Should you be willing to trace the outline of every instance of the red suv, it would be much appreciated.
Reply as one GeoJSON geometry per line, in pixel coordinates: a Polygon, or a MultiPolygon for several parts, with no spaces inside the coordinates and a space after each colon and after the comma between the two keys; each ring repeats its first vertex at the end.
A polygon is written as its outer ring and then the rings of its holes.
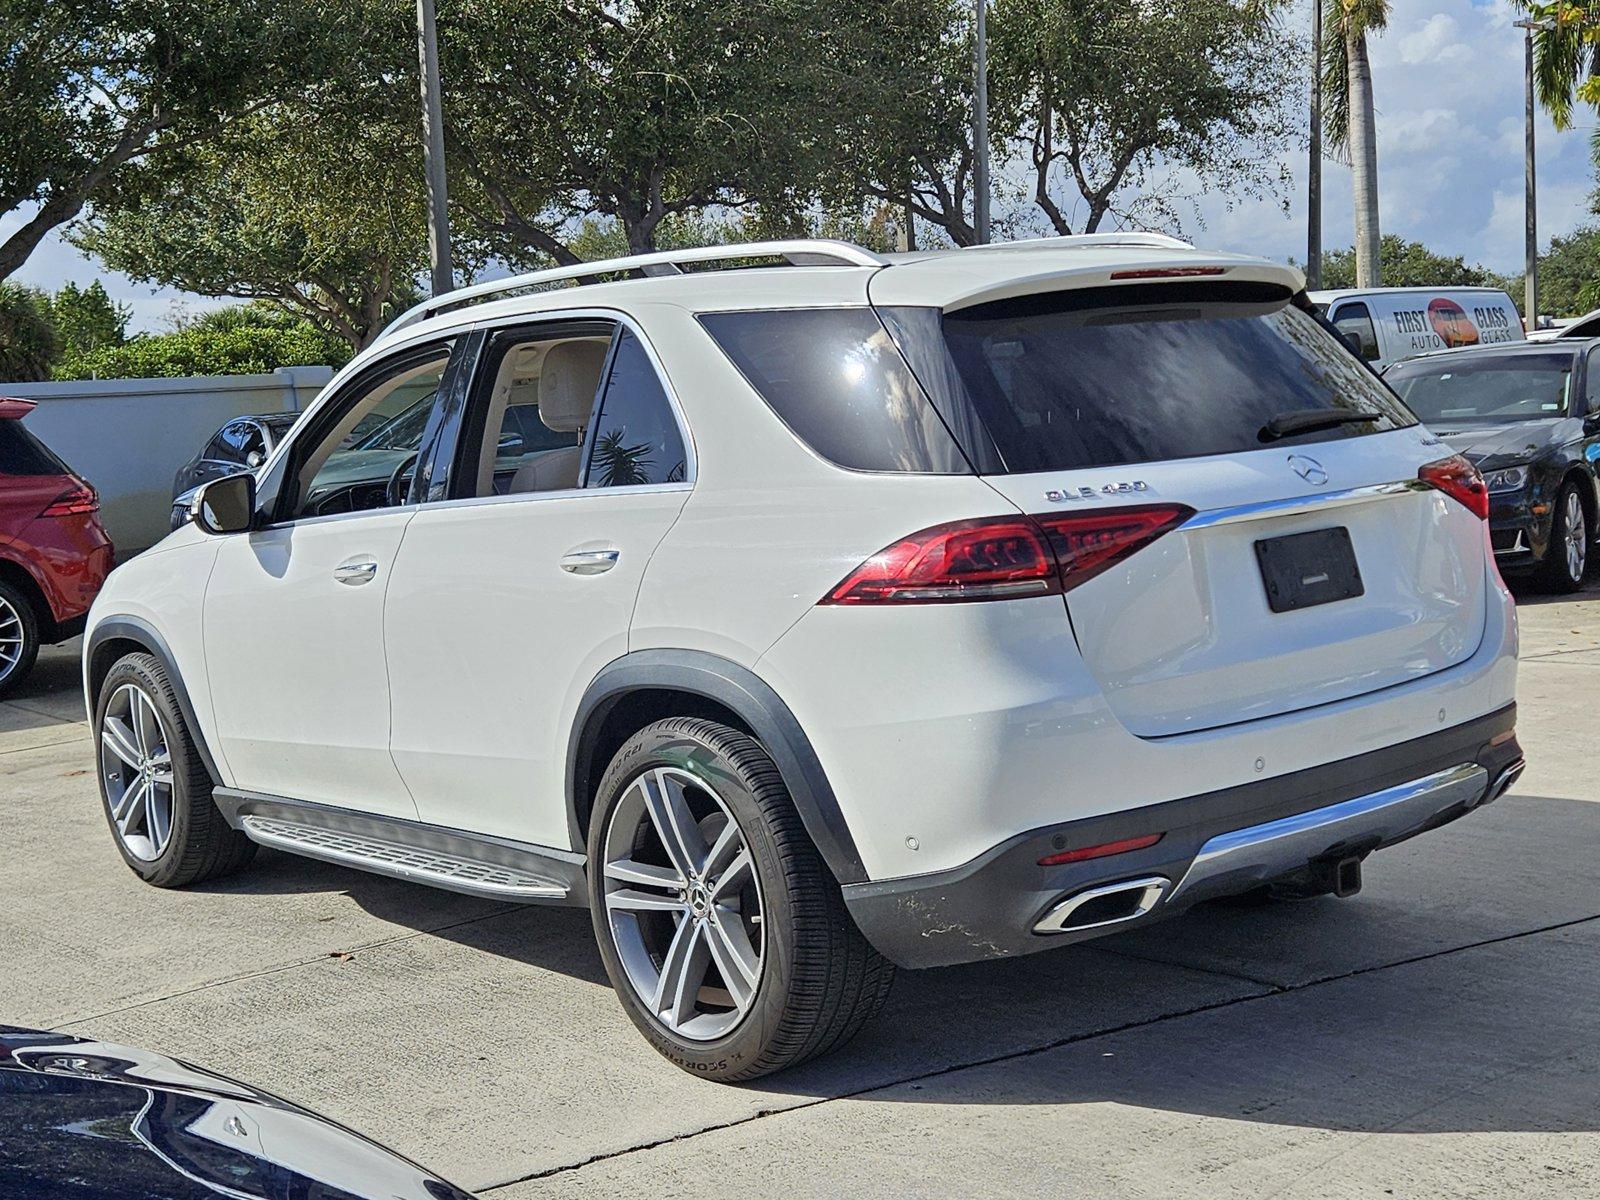
{"type": "Polygon", "coordinates": [[[30,400],[0,398],[0,697],[29,674],[41,645],[64,641],[81,632],[88,611],[113,564],[113,547],[99,520],[98,494],[20,424],[36,404],[30,400]]]}

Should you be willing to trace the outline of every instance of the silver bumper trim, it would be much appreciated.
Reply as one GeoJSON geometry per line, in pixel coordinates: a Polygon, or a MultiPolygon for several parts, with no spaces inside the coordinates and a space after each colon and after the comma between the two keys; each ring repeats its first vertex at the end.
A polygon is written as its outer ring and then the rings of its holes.
{"type": "Polygon", "coordinates": [[[1464,763],[1422,778],[1336,804],[1219,835],[1208,840],[1165,902],[1169,905],[1179,899],[1189,902],[1244,890],[1291,872],[1346,845],[1364,850],[1396,840],[1425,826],[1432,818],[1454,807],[1475,805],[1488,797],[1489,773],[1477,763],[1464,763]]]}

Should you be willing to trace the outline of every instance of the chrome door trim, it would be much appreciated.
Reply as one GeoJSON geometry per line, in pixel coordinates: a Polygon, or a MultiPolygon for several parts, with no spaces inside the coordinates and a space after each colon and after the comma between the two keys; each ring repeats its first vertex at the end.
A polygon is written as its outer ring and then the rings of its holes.
{"type": "Polygon", "coordinates": [[[340,564],[334,569],[333,576],[337,582],[351,586],[358,586],[372,581],[377,575],[379,565],[375,560],[368,559],[356,561],[349,561],[340,564]]]}
{"type": "Polygon", "coordinates": [[[559,564],[562,570],[575,575],[597,575],[611,570],[617,563],[620,557],[620,550],[607,548],[594,550],[569,552],[560,559],[559,564]]]}

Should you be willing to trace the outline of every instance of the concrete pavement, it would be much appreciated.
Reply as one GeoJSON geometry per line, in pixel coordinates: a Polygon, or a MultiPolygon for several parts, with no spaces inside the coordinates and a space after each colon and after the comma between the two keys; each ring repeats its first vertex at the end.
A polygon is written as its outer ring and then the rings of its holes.
{"type": "Polygon", "coordinates": [[[0,1020],[142,1044],[255,1082],[348,1124],[496,1200],[643,1190],[659,1196],[1523,1196],[1600,1195],[1600,793],[1592,760],[1600,728],[1600,590],[1569,600],[1530,598],[1524,609],[1520,733],[1531,764],[1514,794],[1474,817],[1370,859],[1360,897],[1253,909],[1208,908],[1144,932],[1014,961],[901,975],[887,1015],[840,1055],[750,1088],[719,1088],[673,1070],[639,1039],[607,989],[583,912],[511,908],[264,852],[247,875],[186,893],[150,890],[125,870],[104,829],[71,651],[50,651],[24,692],[0,706],[0,827],[11,848],[0,883],[0,1020]]]}

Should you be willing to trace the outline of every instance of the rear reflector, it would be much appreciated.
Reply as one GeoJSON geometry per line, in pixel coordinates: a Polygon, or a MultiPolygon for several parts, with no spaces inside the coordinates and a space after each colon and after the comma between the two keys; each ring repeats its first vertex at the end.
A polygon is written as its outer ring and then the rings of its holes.
{"type": "Polygon", "coordinates": [[[1149,505],[1086,511],[1072,514],[986,518],[940,525],[915,533],[872,556],[822,599],[821,604],[944,603],[1022,598],[1063,593],[1085,582],[1184,522],[1194,511],[1182,505],[1149,505]]]}
{"type": "Polygon", "coordinates": [[[1042,866],[1053,866],[1101,858],[1150,847],[1156,844],[1164,837],[1164,832],[1150,835],[1125,839],[1087,847],[1063,851],[1041,858],[1037,864],[1042,866]]]}
{"type": "Polygon", "coordinates": [[[40,517],[59,517],[95,513],[99,507],[98,496],[94,489],[84,481],[73,477],[73,485],[59,496],[40,513],[40,517]]]}
{"type": "Polygon", "coordinates": [[[1188,278],[1197,277],[1219,276],[1227,272],[1228,268],[1217,266],[1191,267],[1124,270],[1112,272],[1109,277],[1112,281],[1127,280],[1188,278]]]}
{"type": "Polygon", "coordinates": [[[1423,482],[1443,492],[1459,502],[1481,519],[1487,519],[1489,514],[1489,493],[1484,480],[1476,467],[1465,456],[1455,455],[1426,464],[1419,469],[1418,478],[1423,482]]]}

